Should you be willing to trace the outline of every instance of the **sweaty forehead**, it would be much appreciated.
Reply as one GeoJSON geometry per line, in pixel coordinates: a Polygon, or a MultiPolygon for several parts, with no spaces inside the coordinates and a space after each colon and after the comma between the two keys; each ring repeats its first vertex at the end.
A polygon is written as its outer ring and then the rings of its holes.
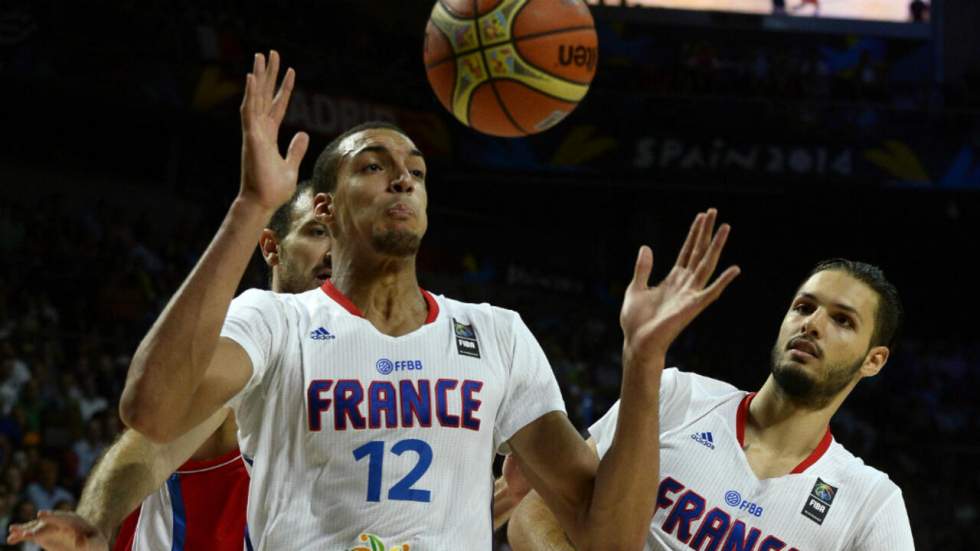
{"type": "Polygon", "coordinates": [[[843,271],[835,270],[825,270],[813,275],[802,285],[797,294],[807,293],[812,295],[822,302],[847,305],[855,309],[866,319],[871,319],[877,310],[878,297],[875,291],[865,283],[843,271]]]}
{"type": "Polygon", "coordinates": [[[351,158],[367,148],[381,146],[393,152],[398,152],[409,154],[417,149],[414,143],[405,135],[395,130],[384,128],[372,128],[355,133],[342,140],[337,150],[342,158],[351,158]]]}

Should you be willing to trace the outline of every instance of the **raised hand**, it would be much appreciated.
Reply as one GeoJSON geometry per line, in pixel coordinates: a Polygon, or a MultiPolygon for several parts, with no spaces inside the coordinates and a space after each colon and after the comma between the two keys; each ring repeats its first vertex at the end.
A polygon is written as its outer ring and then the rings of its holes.
{"type": "Polygon", "coordinates": [[[727,268],[710,286],[705,287],[715,271],[721,253],[731,229],[724,223],[714,234],[714,227],[717,211],[710,208],[706,213],[699,213],[693,222],[685,242],[671,271],[659,285],[651,287],[647,284],[653,265],[653,253],[646,245],[640,248],[633,278],[626,291],[620,317],[620,321],[624,334],[624,358],[627,364],[662,359],[671,344],[685,327],[710,304],[715,301],[741,270],[735,266],[727,268]]]}
{"type": "Polygon", "coordinates": [[[92,525],[76,513],[63,512],[39,511],[37,519],[23,524],[12,524],[7,539],[7,544],[13,545],[26,541],[33,542],[48,551],[108,551],[108,544],[104,536],[92,525]]]}
{"type": "Polygon", "coordinates": [[[263,54],[256,54],[252,71],[247,75],[245,94],[240,110],[241,114],[243,141],[240,197],[250,200],[269,210],[273,210],[286,203],[295,191],[300,163],[308,147],[309,139],[307,134],[300,132],[291,139],[285,159],[280,153],[278,143],[278,133],[288,105],[295,79],[295,73],[292,68],[288,68],[277,93],[276,84],[279,68],[279,54],[274,50],[269,53],[268,64],[263,54]]]}

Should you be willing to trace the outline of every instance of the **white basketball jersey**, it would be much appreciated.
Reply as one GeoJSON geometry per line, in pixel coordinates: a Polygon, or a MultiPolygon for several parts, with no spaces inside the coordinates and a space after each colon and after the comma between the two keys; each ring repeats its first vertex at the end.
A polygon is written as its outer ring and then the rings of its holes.
{"type": "Polygon", "coordinates": [[[232,402],[238,422],[241,450],[252,466],[247,527],[254,550],[310,549],[416,551],[462,548],[490,550],[492,542],[492,459],[519,429],[550,411],[565,409],[553,372],[536,340],[515,312],[486,305],[467,304],[422,292],[430,310],[425,326],[397,338],[380,333],[329,281],[322,288],[294,296],[250,289],[232,302],[222,333],[245,348],[253,364],[253,378],[232,402]]]}
{"type": "MultiPolygon", "coordinates": [[[[660,483],[657,503],[645,550],[766,551],[789,550],[810,551],[852,550],[903,551],[914,549],[908,517],[899,488],[882,472],[866,465],[833,439],[829,430],[814,452],[788,475],[761,480],[752,472],[742,448],[745,418],[752,395],[720,381],[668,368],[663,373],[660,396],[660,483]]],[[[590,430],[601,457],[611,445],[619,409],[618,401],[590,430]]]]}

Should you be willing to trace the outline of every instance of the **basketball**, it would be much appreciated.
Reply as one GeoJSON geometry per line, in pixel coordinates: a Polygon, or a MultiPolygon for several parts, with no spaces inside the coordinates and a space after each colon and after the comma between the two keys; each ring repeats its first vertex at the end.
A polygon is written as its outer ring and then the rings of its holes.
{"type": "Polygon", "coordinates": [[[429,81],[439,101],[463,124],[486,134],[505,137],[519,137],[537,133],[552,127],[571,113],[586,94],[595,73],[598,57],[597,38],[591,13],[583,0],[438,0],[433,8],[426,30],[424,61],[429,81]]]}

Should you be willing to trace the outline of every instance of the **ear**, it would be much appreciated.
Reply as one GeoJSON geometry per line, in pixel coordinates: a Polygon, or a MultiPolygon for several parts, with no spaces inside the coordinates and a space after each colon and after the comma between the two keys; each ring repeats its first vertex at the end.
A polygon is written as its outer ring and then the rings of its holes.
{"type": "Polygon", "coordinates": [[[869,350],[860,369],[862,377],[871,377],[877,375],[884,366],[889,358],[890,352],[889,348],[884,346],[876,346],[869,350]]]}
{"type": "Polygon", "coordinates": [[[334,196],[334,193],[317,193],[314,198],[314,214],[316,220],[326,225],[333,223],[336,219],[334,196]]]}
{"type": "Polygon", "coordinates": [[[268,228],[264,228],[259,239],[259,247],[266,264],[270,267],[278,266],[279,260],[278,251],[279,245],[278,240],[274,232],[268,228]]]}

